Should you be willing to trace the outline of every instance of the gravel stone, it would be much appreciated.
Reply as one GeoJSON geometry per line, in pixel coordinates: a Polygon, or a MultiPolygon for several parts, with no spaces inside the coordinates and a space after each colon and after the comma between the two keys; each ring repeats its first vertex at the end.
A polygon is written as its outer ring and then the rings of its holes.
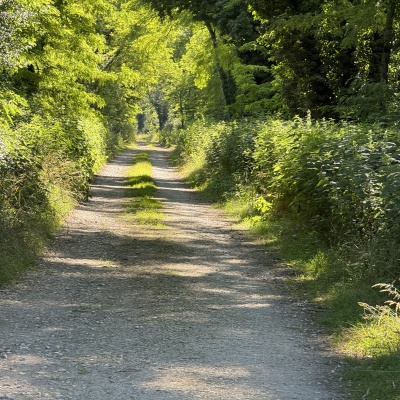
{"type": "Polygon", "coordinates": [[[250,238],[219,211],[201,199],[183,183],[176,169],[168,165],[169,150],[141,145],[137,149],[125,151],[100,171],[92,187],[91,201],[77,206],[39,261],[36,269],[23,276],[19,282],[0,291],[1,320],[0,399],[29,400],[55,399],[72,400],[168,400],[246,400],[333,400],[345,399],[337,373],[341,363],[324,344],[324,338],[313,321],[308,304],[290,298],[285,289],[285,277],[291,273],[282,262],[250,238]],[[158,188],[157,197],[163,204],[164,226],[152,227],[137,224],[127,210],[127,191],[123,182],[134,155],[145,150],[150,152],[154,178],[158,188]]]}

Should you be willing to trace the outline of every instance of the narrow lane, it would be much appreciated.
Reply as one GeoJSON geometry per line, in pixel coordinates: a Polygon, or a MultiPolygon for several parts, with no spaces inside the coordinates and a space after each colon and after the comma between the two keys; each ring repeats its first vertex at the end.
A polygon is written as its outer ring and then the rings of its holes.
{"type": "Polygon", "coordinates": [[[79,206],[69,217],[65,227],[57,236],[35,271],[28,274],[17,285],[0,290],[0,399],[126,400],[191,399],[323,400],[342,399],[337,392],[336,361],[326,352],[303,305],[290,300],[285,294],[277,266],[265,248],[250,241],[215,209],[207,204],[183,184],[176,170],[167,164],[168,151],[161,148],[149,149],[141,147],[124,153],[102,170],[93,186],[93,198],[87,204],[79,206]],[[124,178],[134,155],[144,150],[150,151],[154,177],[158,188],[157,197],[162,200],[165,226],[156,228],[137,225],[126,212],[124,178]]]}

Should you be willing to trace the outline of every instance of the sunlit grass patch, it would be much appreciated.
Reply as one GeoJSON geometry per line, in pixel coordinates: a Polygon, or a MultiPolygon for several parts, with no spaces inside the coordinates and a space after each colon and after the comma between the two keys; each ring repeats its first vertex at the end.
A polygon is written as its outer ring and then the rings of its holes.
{"type": "Polygon", "coordinates": [[[390,299],[386,299],[382,305],[372,306],[366,303],[360,302],[359,305],[364,309],[364,321],[354,326],[347,330],[347,335],[344,335],[343,348],[352,355],[377,357],[382,356],[388,356],[394,354],[400,354],[400,291],[392,284],[378,284],[373,286],[381,288],[380,293],[384,293],[390,299]]]}
{"type": "Polygon", "coordinates": [[[160,201],[153,198],[149,196],[145,195],[146,196],[136,196],[132,198],[129,204],[129,212],[135,214],[135,219],[142,224],[149,225],[158,226],[162,226],[163,214],[159,211],[162,207],[162,203],[160,201]]]}
{"type": "Polygon", "coordinates": [[[375,399],[396,400],[400,400],[400,318],[387,315],[380,315],[368,320],[363,323],[359,323],[349,328],[341,335],[339,343],[341,351],[347,354],[347,364],[344,370],[343,376],[345,380],[351,383],[352,392],[349,399],[375,399]]]}
{"type": "Polygon", "coordinates": [[[133,165],[136,165],[142,162],[145,163],[147,163],[147,165],[143,165],[142,168],[144,168],[147,173],[151,172],[151,164],[149,160],[149,153],[147,152],[141,152],[136,155],[133,160],[133,165]]]}
{"type": "Polygon", "coordinates": [[[146,196],[150,197],[154,195],[156,191],[156,187],[153,181],[149,176],[145,175],[141,175],[136,177],[130,178],[126,181],[129,186],[129,196],[132,197],[146,197],[146,196]]]}
{"type": "Polygon", "coordinates": [[[163,225],[162,221],[163,217],[163,214],[159,212],[148,210],[137,211],[136,216],[137,220],[142,224],[147,225],[157,226],[161,226],[163,225]]]}
{"type": "Polygon", "coordinates": [[[152,166],[149,160],[149,154],[146,152],[141,152],[135,156],[132,167],[129,169],[128,176],[125,183],[128,185],[127,194],[131,198],[127,207],[130,214],[134,215],[136,221],[142,224],[156,226],[162,226],[163,215],[160,211],[162,207],[162,203],[158,200],[154,198],[157,188],[151,176],[152,170],[152,166]]]}
{"type": "Polygon", "coordinates": [[[159,141],[159,133],[156,131],[152,131],[145,133],[141,133],[137,134],[137,140],[140,141],[145,142],[146,146],[147,146],[150,148],[155,148],[154,143],[158,143],[159,141]]]}
{"type": "Polygon", "coordinates": [[[346,340],[343,342],[342,347],[343,351],[352,356],[365,357],[375,357],[386,356],[400,352],[400,318],[396,318],[386,315],[379,316],[380,317],[367,322],[358,324],[348,329],[345,335],[346,340]]]}

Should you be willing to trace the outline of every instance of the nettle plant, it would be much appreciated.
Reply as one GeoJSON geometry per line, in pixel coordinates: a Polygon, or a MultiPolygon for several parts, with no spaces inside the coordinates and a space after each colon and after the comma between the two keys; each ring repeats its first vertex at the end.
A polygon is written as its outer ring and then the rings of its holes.
{"type": "Polygon", "coordinates": [[[359,305],[363,307],[365,311],[365,317],[368,319],[378,319],[385,316],[399,318],[400,323],[400,292],[398,288],[392,283],[390,284],[380,283],[373,286],[373,287],[380,288],[380,293],[386,293],[390,298],[385,301],[383,305],[372,306],[366,303],[360,302],[359,305]]]}

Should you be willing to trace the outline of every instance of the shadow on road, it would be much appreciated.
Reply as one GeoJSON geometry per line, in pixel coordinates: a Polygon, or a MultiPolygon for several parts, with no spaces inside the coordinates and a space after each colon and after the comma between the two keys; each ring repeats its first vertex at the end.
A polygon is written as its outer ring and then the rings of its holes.
{"type": "MultiPolygon", "coordinates": [[[[291,301],[284,290],[278,269],[264,247],[255,244],[233,231],[229,223],[223,220],[177,178],[174,169],[165,165],[167,152],[159,149],[152,153],[153,167],[165,171],[156,178],[160,198],[164,201],[167,229],[152,230],[148,235],[144,226],[126,225],[105,226],[97,223],[102,217],[123,219],[121,213],[125,199],[124,178],[113,174],[116,168],[109,168],[93,182],[93,200],[79,207],[81,218],[60,233],[48,255],[43,260],[34,282],[23,281],[11,298],[2,295],[0,306],[7,309],[7,320],[2,319],[3,344],[12,350],[6,367],[14,370],[2,369],[0,379],[7,377],[15,391],[47,394],[47,398],[78,399],[248,399],[311,400],[340,398],[333,394],[331,370],[336,362],[327,354],[321,354],[315,329],[302,304],[291,301]]],[[[119,156],[113,165],[123,169],[132,159],[136,151],[131,150],[119,156]]]]}

